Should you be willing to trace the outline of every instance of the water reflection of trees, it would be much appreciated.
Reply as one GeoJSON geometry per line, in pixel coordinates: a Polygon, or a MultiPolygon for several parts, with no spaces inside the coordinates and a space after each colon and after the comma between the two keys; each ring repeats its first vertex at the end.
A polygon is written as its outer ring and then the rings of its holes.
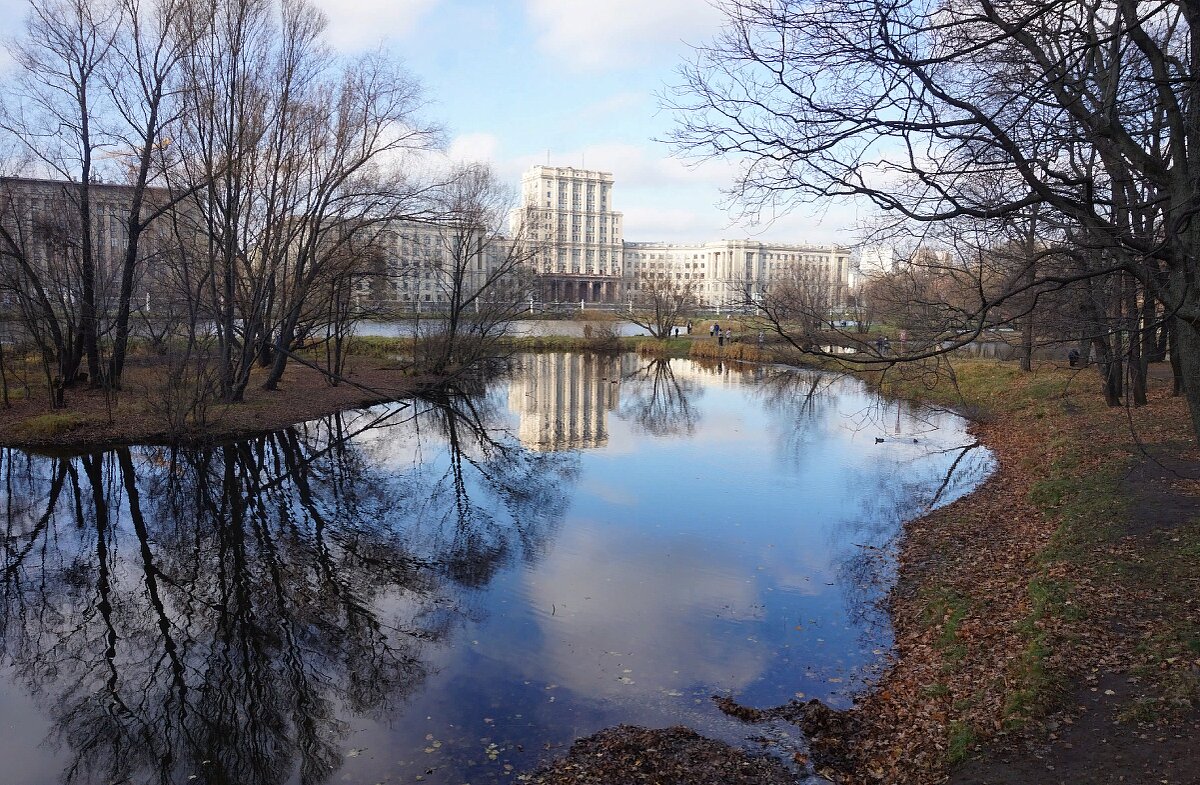
{"type": "Polygon", "coordinates": [[[786,455],[794,455],[820,438],[816,428],[823,420],[826,414],[826,407],[832,400],[831,388],[842,381],[835,375],[815,371],[782,369],[765,369],[759,384],[753,389],[764,405],[764,409],[780,420],[780,427],[775,430],[785,439],[782,447],[786,455]]]}
{"type": "Polygon", "coordinates": [[[890,639],[890,619],[886,599],[896,579],[896,555],[903,532],[902,524],[950,502],[982,483],[993,470],[994,464],[991,453],[964,433],[962,442],[944,447],[930,444],[918,449],[907,459],[900,461],[889,471],[862,471],[858,477],[855,509],[848,511],[845,524],[836,534],[840,544],[841,557],[834,561],[843,600],[852,621],[862,632],[864,640],[890,639]]]}
{"type": "Polygon", "coordinates": [[[426,679],[426,649],[446,639],[462,610],[453,582],[476,586],[490,579],[505,554],[540,552],[563,509],[561,485],[571,474],[553,454],[531,456],[489,433],[486,412],[449,398],[373,416],[334,417],[243,442],[197,449],[127,448],[76,457],[41,457],[11,450],[0,452],[4,525],[0,546],[4,569],[0,651],[52,721],[51,741],[67,755],[63,782],[185,782],[193,774],[210,783],[325,782],[342,762],[346,713],[382,712],[404,699],[426,679]],[[451,493],[421,494],[425,463],[384,467],[353,436],[410,418],[437,423],[445,438],[435,462],[449,466],[451,493]],[[413,524],[420,514],[452,522],[452,538],[413,524]],[[500,503],[505,513],[488,512],[484,495],[500,503]]]}
{"type": "Polygon", "coordinates": [[[425,463],[425,471],[413,475],[411,479],[421,482],[427,516],[437,524],[438,548],[449,576],[462,585],[477,586],[487,583],[497,568],[518,551],[531,561],[541,555],[549,532],[565,513],[569,498],[562,490],[563,484],[573,482],[577,474],[577,455],[527,450],[494,425],[499,419],[497,402],[490,397],[468,395],[456,389],[444,389],[426,394],[416,401],[418,428],[432,431],[447,448],[444,469],[436,462],[425,463]]]}
{"type": "Polygon", "coordinates": [[[653,436],[692,435],[699,423],[701,415],[694,402],[704,391],[694,380],[676,375],[668,358],[639,359],[639,363],[635,369],[622,375],[623,387],[619,414],[635,423],[645,432],[653,436]]]}
{"type": "Polygon", "coordinates": [[[777,424],[774,428],[782,457],[797,469],[826,453],[832,429],[862,435],[862,449],[875,449],[879,441],[898,441],[905,445],[899,452],[889,450],[889,460],[867,463],[845,477],[845,488],[830,489],[854,505],[840,512],[841,521],[833,530],[836,575],[850,622],[861,631],[863,642],[890,638],[889,618],[883,601],[895,578],[895,548],[902,531],[899,525],[953,500],[985,480],[993,465],[990,454],[944,412],[915,408],[904,401],[890,401],[869,392],[860,382],[829,373],[770,368],[754,391],[777,424]],[[858,403],[843,411],[846,404],[857,399],[858,403]]]}

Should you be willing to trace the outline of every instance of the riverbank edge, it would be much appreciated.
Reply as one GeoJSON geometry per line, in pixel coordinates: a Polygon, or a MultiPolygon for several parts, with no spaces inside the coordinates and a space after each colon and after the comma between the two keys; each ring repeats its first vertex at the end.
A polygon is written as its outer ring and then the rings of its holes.
{"type": "MultiPolygon", "coordinates": [[[[10,408],[0,408],[0,448],[16,448],[36,451],[85,452],[125,446],[190,446],[223,443],[264,434],[341,412],[412,399],[421,393],[461,381],[461,375],[416,376],[395,358],[409,348],[404,338],[355,338],[356,352],[349,359],[338,386],[329,385],[326,375],[311,366],[292,362],[275,392],[261,389],[266,370],[254,368],[243,401],[232,405],[212,401],[198,417],[172,417],[170,397],[175,391],[154,376],[155,368],[133,368],[126,389],[113,393],[82,386],[66,390],[67,408],[50,409],[44,395],[33,394],[27,399],[16,396],[10,408]],[[171,421],[187,420],[186,425],[167,424],[171,421]]],[[[640,338],[581,338],[553,336],[544,338],[512,338],[499,347],[509,355],[524,352],[612,352],[637,351],[640,338]]],[[[172,405],[189,405],[187,400],[172,405]]]]}
{"type": "Polygon", "coordinates": [[[895,636],[892,664],[850,710],[836,713],[812,702],[790,707],[809,736],[817,771],[837,783],[1039,782],[1036,772],[1010,778],[1004,752],[1038,746],[1039,759],[1085,711],[1080,693],[1095,693],[1106,678],[1119,674],[1124,694],[1099,723],[1111,731],[1065,744],[1057,770],[1043,773],[1046,782],[1091,781],[1124,759],[1143,777],[1153,773],[1152,755],[1139,754],[1149,731],[1193,721],[1200,696],[1200,639],[1189,595],[1200,583],[1200,522],[1187,504],[1162,509],[1132,532],[1133,505],[1163,488],[1130,489],[1127,480],[1137,465],[1175,455],[1200,465],[1184,400],[1171,396],[1165,374],[1159,374],[1147,406],[1129,410],[1104,406],[1088,375],[1049,366],[1024,374],[1012,364],[974,361],[956,364],[954,376],[939,379],[858,374],[886,395],[951,408],[971,420],[970,430],[996,457],[996,471],[969,495],[905,524],[898,546],[898,580],[887,601],[895,636]],[[971,774],[958,778],[955,772],[972,760],[971,774]]]}

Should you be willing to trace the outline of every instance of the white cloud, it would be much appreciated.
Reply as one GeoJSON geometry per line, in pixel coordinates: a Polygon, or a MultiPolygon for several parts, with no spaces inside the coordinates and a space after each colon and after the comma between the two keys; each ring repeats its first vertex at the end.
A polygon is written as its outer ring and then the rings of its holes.
{"type": "MultiPolygon", "coordinates": [[[[550,160],[551,165],[596,169],[612,173],[619,193],[636,188],[661,188],[675,186],[697,187],[706,186],[715,190],[732,182],[734,171],[732,163],[722,161],[710,161],[694,167],[667,154],[664,145],[643,145],[615,142],[594,144],[568,151],[553,151],[550,160]]],[[[530,167],[547,163],[545,156],[525,155],[501,166],[519,172],[530,167]]]]}
{"type": "Polygon", "coordinates": [[[545,0],[526,0],[528,13],[539,34],[538,42],[543,51],[575,67],[590,70],[616,69],[676,56],[680,42],[702,43],[718,29],[722,16],[712,5],[701,0],[545,0]]]}
{"type": "Polygon", "coordinates": [[[495,163],[500,144],[499,139],[493,134],[482,132],[460,134],[455,137],[447,148],[446,155],[451,161],[458,163],[495,163]]]}
{"type": "Polygon", "coordinates": [[[315,4],[324,11],[329,21],[328,36],[333,46],[345,53],[371,49],[390,39],[403,38],[413,31],[418,22],[437,4],[439,0],[354,0],[350,2],[338,2],[334,0],[315,0],[315,4]]]}
{"type": "Polygon", "coordinates": [[[531,637],[529,648],[521,652],[521,666],[535,667],[538,676],[579,694],[644,705],[671,689],[677,695],[697,683],[719,684],[736,692],[762,675],[772,655],[745,635],[719,635],[728,619],[761,621],[763,612],[757,586],[727,570],[716,554],[684,541],[673,546],[666,559],[652,540],[630,542],[601,534],[605,527],[590,522],[565,534],[535,576],[527,576],[526,587],[531,607],[557,610],[540,616],[541,635],[531,637]]]}

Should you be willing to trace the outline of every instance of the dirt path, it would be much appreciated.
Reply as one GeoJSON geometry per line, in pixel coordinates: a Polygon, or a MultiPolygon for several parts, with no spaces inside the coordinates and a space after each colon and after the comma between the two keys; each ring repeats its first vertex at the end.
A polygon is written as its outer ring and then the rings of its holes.
{"type": "Polygon", "coordinates": [[[1127,560],[1111,588],[1122,592],[1096,620],[1106,622],[1114,637],[1114,651],[1102,668],[1075,680],[1071,698],[1037,730],[966,762],[951,778],[952,785],[1055,785],[1059,783],[1162,783],[1166,785],[1200,785],[1200,708],[1195,701],[1195,688],[1200,679],[1200,568],[1189,551],[1200,516],[1200,463],[1188,452],[1165,452],[1142,459],[1120,481],[1120,492],[1131,501],[1114,539],[1115,553],[1127,560]],[[1153,641],[1173,629],[1183,634],[1183,646],[1154,662],[1153,641]],[[1172,564],[1181,549],[1184,563],[1172,564]]]}
{"type": "Polygon", "coordinates": [[[1048,721],[1042,739],[1026,739],[967,762],[951,776],[951,785],[1081,785],[1093,783],[1114,783],[1190,785],[1200,784],[1200,711],[1193,710],[1183,717],[1161,724],[1131,722],[1125,718],[1141,692],[1140,685],[1126,676],[1109,673],[1075,693],[1068,715],[1048,721]]]}

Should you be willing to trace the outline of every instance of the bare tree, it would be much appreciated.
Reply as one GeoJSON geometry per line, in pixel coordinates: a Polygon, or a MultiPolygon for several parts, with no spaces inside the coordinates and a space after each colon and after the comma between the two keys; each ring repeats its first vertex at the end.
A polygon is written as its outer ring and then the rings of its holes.
{"type": "Polygon", "coordinates": [[[199,183],[172,194],[159,192],[154,199],[147,199],[152,181],[159,179],[169,163],[167,152],[183,103],[176,94],[182,82],[178,73],[192,52],[199,32],[190,13],[191,0],[120,0],[116,40],[102,74],[114,111],[115,154],[127,163],[128,209],[124,223],[125,245],[120,267],[120,283],[117,297],[112,350],[108,371],[108,383],[120,387],[128,346],[131,310],[135,282],[144,250],[142,240],[151,224],[177,205],[199,183]]]}
{"type": "Polygon", "coordinates": [[[335,82],[319,85],[308,96],[292,96],[298,116],[293,119],[297,126],[286,131],[302,137],[301,160],[290,214],[278,229],[286,241],[279,245],[283,271],[279,281],[278,319],[273,329],[273,359],[264,388],[274,390],[282,376],[304,311],[315,284],[325,276],[326,269],[355,259],[353,243],[365,233],[377,232],[387,222],[418,212],[425,188],[406,179],[397,166],[403,154],[428,149],[437,139],[437,130],[421,121],[417,114],[422,104],[418,85],[381,56],[369,56],[349,65],[335,82]]]}
{"type": "MultiPolygon", "coordinates": [[[[39,350],[52,408],[64,406],[62,381],[71,378],[68,370],[78,367],[77,340],[77,310],[73,306],[70,270],[61,257],[49,252],[63,245],[50,242],[54,234],[44,203],[35,207],[10,178],[0,181],[0,288],[6,299],[14,304],[17,316],[39,350]]],[[[51,210],[58,203],[50,199],[51,210]]]]}
{"type": "Polygon", "coordinates": [[[830,272],[814,265],[792,266],[784,273],[773,278],[764,292],[746,304],[759,316],[764,319],[771,330],[801,348],[809,349],[821,343],[819,334],[829,327],[831,310],[835,304],[836,289],[830,272]]]}
{"type": "MultiPolygon", "coordinates": [[[[68,350],[58,363],[62,383],[73,383],[85,355],[93,383],[102,379],[99,342],[100,318],[98,311],[99,269],[95,239],[92,192],[97,153],[107,141],[96,119],[105,113],[102,73],[109,59],[117,31],[117,10],[110,4],[95,0],[51,0],[32,5],[24,37],[9,49],[17,66],[17,74],[0,127],[23,147],[38,168],[72,184],[64,193],[70,215],[58,215],[70,231],[61,238],[70,252],[61,260],[73,265],[74,288],[61,294],[79,301],[79,317],[75,327],[77,335],[71,342],[55,338],[59,351],[68,350]]],[[[47,275],[47,269],[38,270],[26,260],[21,269],[35,290],[49,288],[46,282],[32,283],[34,277],[47,275]]],[[[42,316],[51,321],[44,302],[37,304],[42,316]]],[[[59,284],[68,276],[58,274],[59,284]]]]}
{"type": "Polygon", "coordinates": [[[656,339],[667,339],[674,329],[682,326],[681,321],[686,322],[686,317],[694,311],[698,304],[698,281],[683,277],[685,273],[673,273],[669,271],[643,270],[637,273],[629,293],[632,307],[626,318],[647,330],[656,339]]]}
{"type": "Polygon", "coordinates": [[[419,121],[421,98],[416,84],[382,55],[370,55],[339,68],[323,42],[326,18],[305,0],[228,0],[211,9],[198,9],[191,23],[203,31],[186,64],[181,92],[187,98],[170,174],[173,188],[191,194],[179,211],[211,272],[204,277],[203,306],[213,323],[223,399],[241,401],[256,362],[270,367],[263,386],[275,389],[315,307],[330,270],[343,267],[352,257],[352,244],[398,214],[420,191],[400,174],[404,152],[429,147],[436,139],[435,130],[419,121]]]}
{"type": "Polygon", "coordinates": [[[971,340],[1006,299],[1032,287],[1061,287],[1122,272],[1138,283],[1142,296],[1160,301],[1171,319],[1194,425],[1200,433],[1200,290],[1195,286],[1200,238],[1194,150],[1200,149],[1200,125],[1192,121],[1196,62],[1176,53],[1194,50],[1199,33],[1184,2],[1166,2],[1149,7],[1126,1],[1050,0],[1002,4],[983,2],[931,8],[917,2],[726,0],[727,30],[686,69],[672,104],[678,110],[677,143],[691,154],[739,157],[744,167],[732,195],[750,210],[787,206],[808,198],[861,197],[903,222],[932,225],[958,218],[997,220],[1037,205],[1041,222],[1059,227],[1068,252],[1093,260],[1072,270],[1035,271],[983,299],[954,342],[971,340]]]}
{"type": "Polygon", "coordinates": [[[475,163],[457,168],[435,197],[437,213],[436,249],[428,271],[440,296],[441,313],[425,322],[417,365],[424,371],[441,374],[475,369],[482,362],[497,355],[499,340],[505,335],[510,324],[526,311],[525,303],[534,286],[531,262],[540,250],[539,241],[522,228],[516,236],[506,238],[501,228],[515,202],[515,193],[499,182],[490,168],[475,163]]]}

